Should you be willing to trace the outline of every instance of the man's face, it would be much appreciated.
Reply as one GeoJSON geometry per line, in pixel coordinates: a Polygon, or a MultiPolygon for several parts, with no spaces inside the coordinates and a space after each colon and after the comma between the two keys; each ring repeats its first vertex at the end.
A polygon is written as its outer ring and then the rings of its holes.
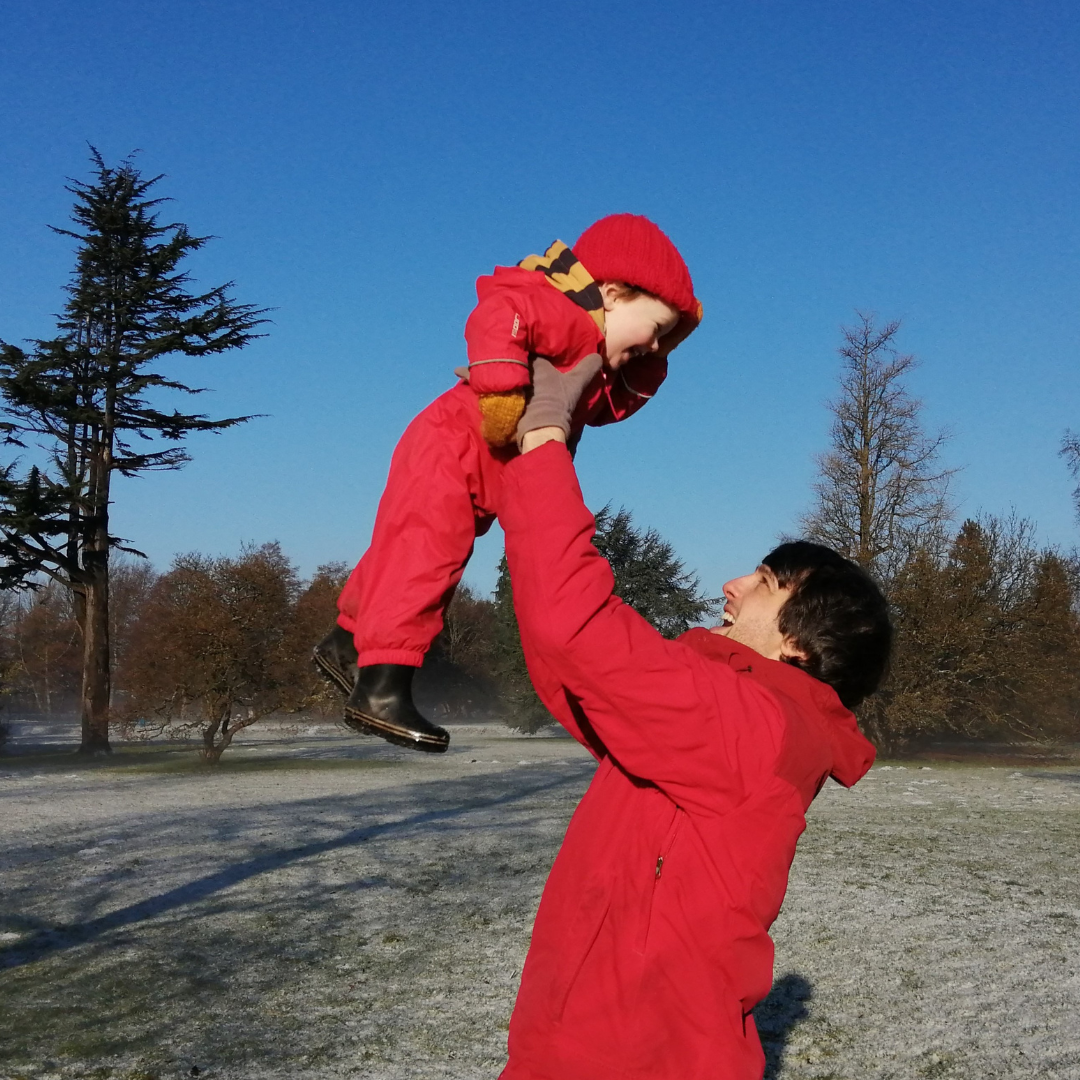
{"type": "Polygon", "coordinates": [[[793,592],[792,588],[780,586],[773,571],[761,564],[753,573],[729,581],[723,587],[725,602],[722,625],[712,628],[712,632],[731,638],[753,649],[767,658],[779,660],[786,656],[799,655],[799,651],[790,639],[783,636],[778,628],[778,618],[781,609],[793,592]]]}

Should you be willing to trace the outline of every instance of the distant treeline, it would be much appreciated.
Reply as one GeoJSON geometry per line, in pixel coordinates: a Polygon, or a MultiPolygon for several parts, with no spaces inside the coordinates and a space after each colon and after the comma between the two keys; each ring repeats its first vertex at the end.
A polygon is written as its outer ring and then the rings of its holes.
{"type": "MultiPolygon", "coordinates": [[[[0,342],[0,496],[0,693],[12,711],[80,711],[82,753],[108,753],[110,726],[197,732],[207,760],[216,760],[236,731],[271,712],[319,710],[334,715],[341,704],[310,668],[310,649],[332,623],[345,567],[325,566],[306,582],[276,543],[248,549],[229,559],[187,554],[163,574],[120,555],[138,553],[111,528],[112,478],[180,468],[188,461],[187,435],[242,426],[254,416],[218,417],[159,407],[158,393],[199,394],[178,376],[186,359],[231,355],[262,334],[267,311],[233,298],[231,283],[195,291],[184,261],[210,241],[179,222],[159,220],[158,176],[144,177],[131,158],[112,167],[93,149],[90,179],[72,181],[71,229],[53,230],[75,242],[75,259],[53,335],[17,345],[0,342]]],[[[899,325],[861,312],[855,325],[842,328],[839,392],[829,405],[833,421],[799,533],[851,557],[880,582],[891,602],[897,629],[894,663],[884,689],[860,709],[860,721],[881,749],[893,750],[942,735],[1076,739],[1080,736],[1080,572],[1076,556],[1037,547],[1030,523],[988,516],[956,526],[950,485],[957,471],[940,460],[949,433],[924,430],[921,404],[905,387],[916,359],[895,349],[899,325]]],[[[418,701],[438,719],[495,713],[528,730],[547,720],[525,670],[505,565],[491,599],[460,588],[416,688],[418,701]]],[[[669,638],[718,611],[657,532],[635,528],[628,511],[598,514],[597,546],[613,565],[618,593],[669,638]]],[[[1080,435],[1066,431],[1059,450],[1074,479],[1080,482],[1080,435]]],[[[715,468],[753,461],[753,445],[716,450],[715,468]]]]}
{"type": "MultiPolygon", "coordinates": [[[[243,550],[237,557],[181,556],[161,575],[143,561],[117,560],[112,565],[109,633],[114,659],[111,711],[113,724],[135,732],[197,736],[205,759],[216,761],[238,731],[270,713],[313,712],[336,717],[343,703],[335,690],[313,671],[311,649],[333,624],[347,568],[338,564],[323,566],[306,582],[276,542],[243,550]]],[[[529,731],[550,721],[531,687],[520,644],[505,561],[491,600],[460,586],[417,685],[418,702],[439,720],[495,716],[529,731]]],[[[71,711],[78,703],[83,644],[71,592],[46,579],[36,590],[0,592],[0,662],[8,710],[48,715],[71,711]]],[[[685,572],[670,545],[653,530],[637,530],[629,512],[604,509],[598,515],[597,546],[611,559],[624,593],[665,635],[674,636],[718,610],[716,602],[702,595],[695,577],[685,572]]]]}
{"type": "MultiPolygon", "coordinates": [[[[890,750],[941,737],[1080,739],[1080,568],[1077,559],[1035,546],[1029,522],[987,517],[966,522],[945,542],[918,547],[892,572],[889,589],[898,636],[892,668],[883,691],[860,709],[860,721],[878,745],[890,750]]],[[[342,700],[311,667],[310,649],[333,623],[346,567],[326,565],[305,582],[277,544],[266,544],[228,559],[186,554],[160,575],[144,561],[119,560],[113,565],[110,629],[115,658],[113,718],[133,732],[195,736],[207,760],[216,760],[237,731],[271,712],[337,715],[342,700]]],[[[438,721],[496,718],[531,731],[551,721],[531,687],[521,649],[505,562],[491,598],[460,586],[417,685],[418,702],[438,721]]],[[[35,591],[0,593],[0,651],[7,711],[47,715],[70,711],[77,705],[82,644],[69,591],[48,581],[35,591]]],[[[656,531],[638,529],[627,510],[599,512],[597,546],[613,563],[620,594],[669,638],[713,617],[718,609],[656,531]]]]}

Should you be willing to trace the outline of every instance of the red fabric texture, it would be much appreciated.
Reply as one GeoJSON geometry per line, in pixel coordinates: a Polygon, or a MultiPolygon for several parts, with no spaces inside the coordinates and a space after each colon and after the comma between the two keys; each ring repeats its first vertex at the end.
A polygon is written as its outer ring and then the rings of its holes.
{"type": "Polygon", "coordinates": [[[595,776],[572,819],[542,897],[509,1033],[509,1061],[502,1080],[760,1080],[765,1062],[750,1011],[771,989],[773,950],[767,931],[779,911],[805,810],[829,775],[850,786],[870,768],[875,752],[831,689],[790,666],[768,660],[746,647],[703,629],[669,642],[613,594],[612,571],[590,543],[594,529],[565,446],[552,442],[514,461],[504,470],[500,509],[523,644],[535,686],[554,715],[599,758],[595,776]]]}
{"type": "MultiPolygon", "coordinates": [[[[338,598],[339,624],[354,635],[360,664],[395,663],[418,666],[443,624],[443,612],[470,556],[475,537],[486,531],[497,513],[502,467],[517,454],[516,448],[491,449],[482,438],[477,393],[492,391],[481,374],[514,365],[490,364],[474,369],[469,381],[441,396],[412,421],[394,451],[387,483],[377,513],[371,544],[338,598]]],[[[522,346],[546,356],[562,371],[597,349],[599,330],[587,313],[546,282],[543,273],[501,267],[477,287],[482,299],[465,330],[471,354],[488,355],[482,341],[504,356],[512,339],[513,313],[528,315],[522,346]]],[[[654,394],[667,375],[667,359],[654,354],[633,358],[617,372],[601,371],[582,397],[574,417],[574,435],[586,425],[599,426],[627,419],[654,394]]]]}
{"type": "Polygon", "coordinates": [[[528,362],[532,355],[543,355],[561,370],[572,367],[585,356],[602,351],[604,337],[596,323],[587,312],[549,283],[542,272],[514,267],[497,267],[493,274],[479,278],[477,282],[478,303],[466,323],[465,336],[470,367],[469,373],[470,387],[478,394],[507,391],[530,386],[531,378],[528,362]]]}
{"type": "Polygon", "coordinates": [[[614,214],[602,218],[589,227],[571,247],[575,255],[593,278],[598,282],[617,281],[643,289],[668,302],[684,315],[700,320],[700,305],[694,294],[692,279],[685,262],[673,243],[661,229],[646,217],[632,214],[614,214]]]}

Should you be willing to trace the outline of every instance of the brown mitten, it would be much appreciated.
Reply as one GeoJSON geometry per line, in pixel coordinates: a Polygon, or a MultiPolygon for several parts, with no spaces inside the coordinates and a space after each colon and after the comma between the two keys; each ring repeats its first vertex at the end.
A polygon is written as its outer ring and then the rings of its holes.
{"type": "Polygon", "coordinates": [[[559,427],[569,439],[572,417],[580,398],[602,367],[602,357],[595,353],[582,358],[570,371],[561,372],[543,357],[537,357],[533,365],[533,394],[517,426],[517,440],[520,448],[522,438],[529,431],[545,427],[559,427]]]}
{"type": "Polygon", "coordinates": [[[478,398],[482,418],[481,425],[481,433],[486,442],[493,447],[503,447],[514,441],[518,423],[525,411],[525,391],[522,389],[503,392],[480,394],[478,398]]]}

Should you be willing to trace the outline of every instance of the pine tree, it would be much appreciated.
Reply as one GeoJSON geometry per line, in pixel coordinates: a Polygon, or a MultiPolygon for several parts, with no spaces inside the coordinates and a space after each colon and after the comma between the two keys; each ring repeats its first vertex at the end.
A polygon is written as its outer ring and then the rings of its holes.
{"type": "Polygon", "coordinates": [[[683,562],[676,557],[673,546],[653,528],[641,529],[635,526],[630,512],[623,507],[614,513],[607,504],[596,515],[595,546],[612,567],[616,594],[647,620],[666,638],[674,638],[719,611],[719,602],[702,594],[697,576],[686,571],[683,562]]]}
{"type": "Polygon", "coordinates": [[[221,431],[252,417],[219,419],[157,408],[163,390],[195,395],[201,391],[163,373],[159,365],[166,358],[208,356],[243,347],[253,338],[265,312],[230,299],[231,282],[204,292],[189,291],[190,278],[180,265],[211,238],[192,235],[184,224],[159,221],[161,199],[149,194],[162,177],[144,178],[130,157],[114,169],[91,147],[94,172],[91,182],[72,181],[74,229],[53,230],[76,241],[77,258],[55,339],[33,341],[29,352],[0,341],[0,393],[8,416],[2,429],[8,444],[39,447],[46,459],[20,475],[17,462],[0,468],[0,587],[31,587],[44,574],[71,589],[82,640],[82,753],[107,752],[111,678],[109,626],[109,556],[116,549],[142,554],[110,531],[111,478],[182,467],[190,458],[182,443],[192,431],[221,431]]]}
{"type": "MultiPolygon", "coordinates": [[[[622,507],[614,513],[607,504],[595,516],[594,546],[610,564],[615,580],[615,593],[654,626],[664,637],[673,638],[719,611],[719,602],[702,594],[697,576],[686,571],[683,562],[676,557],[674,547],[654,529],[636,527],[631,512],[622,507]]],[[[499,565],[499,575],[494,596],[496,669],[505,697],[515,712],[515,725],[531,731],[550,720],[534,691],[527,670],[514,609],[509,570],[504,556],[499,565]]]]}

